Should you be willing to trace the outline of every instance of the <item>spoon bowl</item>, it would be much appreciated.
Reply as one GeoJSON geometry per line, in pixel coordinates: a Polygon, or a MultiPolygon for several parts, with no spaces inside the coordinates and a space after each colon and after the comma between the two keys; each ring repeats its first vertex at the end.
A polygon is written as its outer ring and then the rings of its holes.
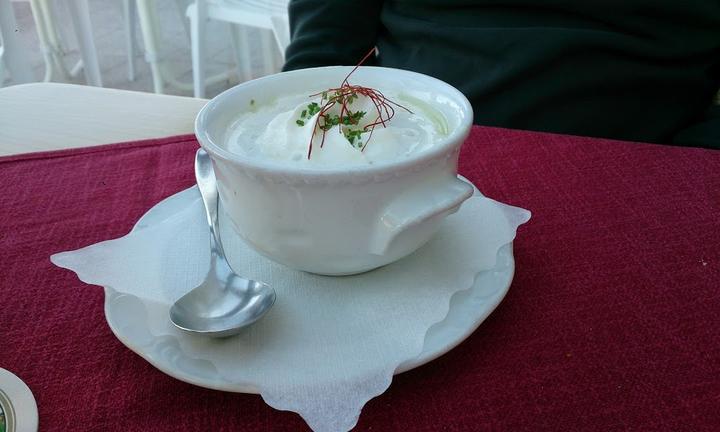
{"type": "Polygon", "coordinates": [[[243,328],[258,320],[272,307],[276,298],[274,290],[268,284],[239,277],[232,269],[228,262],[219,236],[218,217],[218,195],[215,176],[210,158],[202,148],[197,151],[195,162],[195,171],[198,187],[202,197],[211,234],[211,259],[210,268],[204,281],[175,302],[170,309],[170,321],[178,328],[187,332],[216,337],[224,337],[236,334],[243,328]]]}

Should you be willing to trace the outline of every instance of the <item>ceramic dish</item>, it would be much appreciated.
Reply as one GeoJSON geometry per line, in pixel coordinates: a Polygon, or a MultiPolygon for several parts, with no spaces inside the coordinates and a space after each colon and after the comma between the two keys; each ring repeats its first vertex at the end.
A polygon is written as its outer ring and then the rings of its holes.
{"type": "MultiPolygon", "coordinates": [[[[108,324],[120,341],[164,373],[186,382],[204,387],[232,392],[257,393],[255,388],[224,380],[215,365],[208,361],[194,358],[183,351],[177,338],[173,336],[155,336],[148,331],[147,320],[147,309],[141,300],[135,296],[118,293],[111,288],[105,287],[105,314],[108,324]]],[[[496,267],[478,274],[471,289],[458,292],[452,297],[448,315],[444,320],[432,326],[427,332],[423,349],[420,355],[399,365],[395,373],[400,373],[420,366],[448,352],[468,337],[498,305],[507,293],[514,274],[514,261],[511,243],[498,250],[496,267]]],[[[196,190],[186,190],[164,200],[148,211],[137,223],[134,231],[167,218],[188,205],[195,198],[196,190]]]]}

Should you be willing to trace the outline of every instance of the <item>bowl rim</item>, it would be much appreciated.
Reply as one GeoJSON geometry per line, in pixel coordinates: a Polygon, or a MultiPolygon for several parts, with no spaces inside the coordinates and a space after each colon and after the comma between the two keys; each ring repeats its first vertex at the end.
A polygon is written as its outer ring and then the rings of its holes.
{"type": "Polygon", "coordinates": [[[197,114],[194,124],[195,134],[201,146],[217,160],[228,161],[246,170],[260,174],[325,179],[330,177],[371,176],[424,165],[435,159],[443,158],[456,152],[468,136],[472,125],[473,117],[473,109],[465,95],[453,86],[439,79],[421,73],[400,69],[375,66],[360,66],[357,70],[371,70],[396,74],[404,74],[432,85],[459,105],[460,109],[464,114],[458,126],[429,149],[409,158],[377,162],[371,165],[346,165],[335,168],[311,167],[266,159],[248,157],[228,150],[214,140],[206,127],[215,107],[222,101],[244,91],[248,88],[265,85],[280,80],[291,79],[295,76],[307,74],[317,70],[327,70],[350,71],[355,66],[324,66],[277,73],[248,81],[227,89],[210,100],[197,114]]]}

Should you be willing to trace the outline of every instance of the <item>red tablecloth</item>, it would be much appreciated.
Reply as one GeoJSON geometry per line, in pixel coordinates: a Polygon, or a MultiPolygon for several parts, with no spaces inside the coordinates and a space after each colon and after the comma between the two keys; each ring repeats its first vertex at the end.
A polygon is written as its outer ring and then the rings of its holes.
{"type": "MultiPolygon", "coordinates": [[[[475,127],[461,156],[461,171],[488,196],[533,210],[533,221],[521,228],[515,244],[516,278],[504,302],[470,338],[453,351],[423,367],[396,377],[389,391],[367,403],[356,430],[411,430],[415,431],[520,430],[718,430],[720,423],[720,152],[475,127]]],[[[73,273],[51,266],[49,255],[125,234],[139,217],[156,202],[193,184],[192,160],[197,144],[191,136],[157,140],[0,159],[0,183],[3,187],[0,215],[0,365],[23,378],[38,401],[41,430],[155,431],[204,430],[305,430],[306,426],[297,414],[272,410],[258,396],[226,393],[195,387],[164,375],[117,341],[104,320],[102,290],[85,288],[73,273]]]]}

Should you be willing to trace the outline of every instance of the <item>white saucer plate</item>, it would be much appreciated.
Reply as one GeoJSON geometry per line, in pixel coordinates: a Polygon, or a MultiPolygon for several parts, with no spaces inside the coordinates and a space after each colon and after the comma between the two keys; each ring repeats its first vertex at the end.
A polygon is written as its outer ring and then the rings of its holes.
{"type": "MultiPolygon", "coordinates": [[[[255,388],[225,380],[210,361],[193,358],[184,352],[175,336],[155,336],[149,332],[146,320],[147,312],[141,300],[133,295],[123,294],[105,286],[105,317],[112,331],[121,342],[161,371],[182,381],[207,388],[233,392],[258,393],[255,388]]],[[[513,278],[515,266],[511,243],[499,248],[495,268],[477,274],[472,288],[458,292],[452,297],[448,314],[444,320],[431,326],[426,335],[423,349],[420,355],[401,364],[396,368],[395,375],[428,363],[454,348],[472,333],[498,305],[507,293],[513,278]]],[[[188,189],[165,199],[149,210],[136,224],[133,231],[158,223],[185,208],[197,198],[195,189],[188,189]]]]}

